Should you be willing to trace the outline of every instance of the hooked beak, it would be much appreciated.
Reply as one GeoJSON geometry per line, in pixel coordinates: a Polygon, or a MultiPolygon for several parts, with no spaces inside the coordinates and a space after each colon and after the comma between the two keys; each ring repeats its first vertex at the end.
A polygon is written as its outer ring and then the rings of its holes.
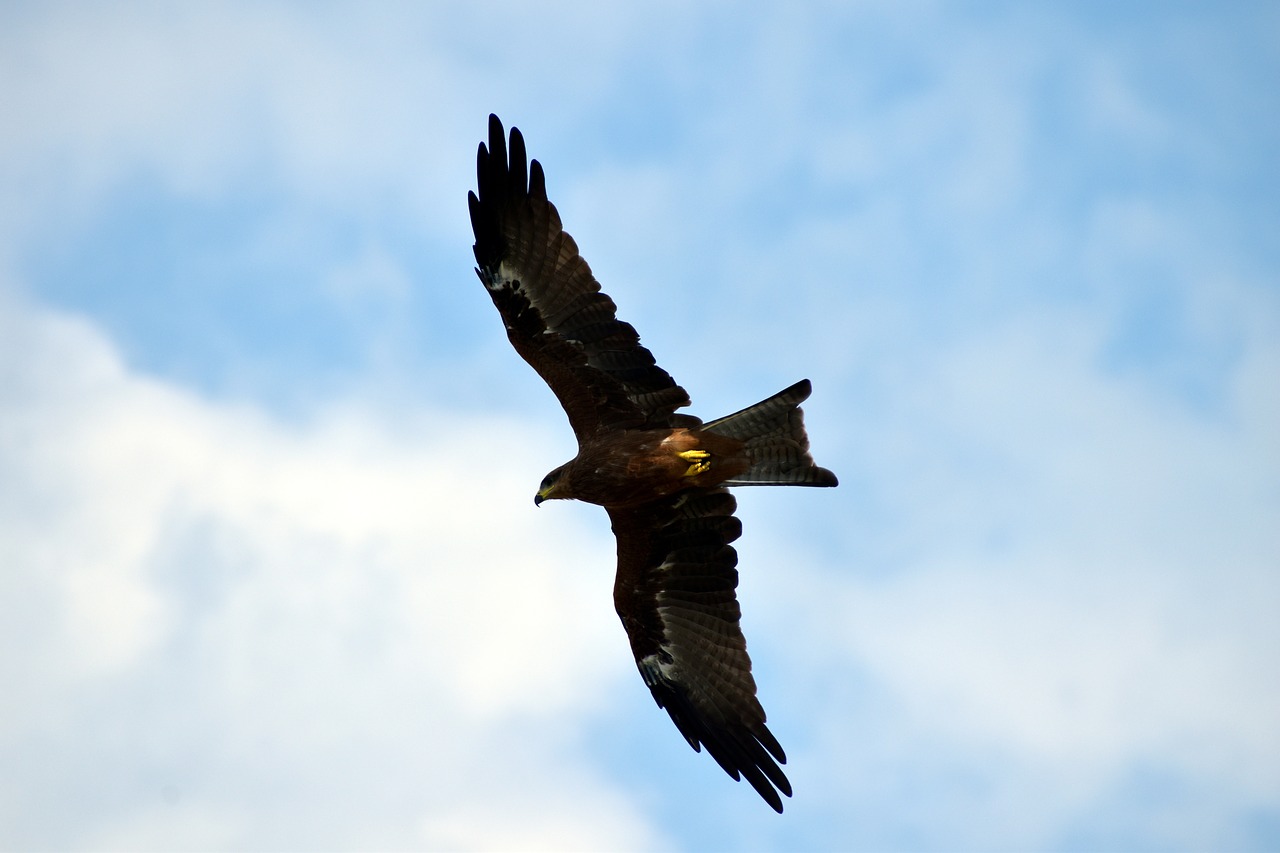
{"type": "Polygon", "coordinates": [[[562,481],[559,476],[548,475],[539,486],[534,498],[535,506],[538,506],[545,501],[557,498],[560,495],[556,494],[561,491],[562,481]]]}

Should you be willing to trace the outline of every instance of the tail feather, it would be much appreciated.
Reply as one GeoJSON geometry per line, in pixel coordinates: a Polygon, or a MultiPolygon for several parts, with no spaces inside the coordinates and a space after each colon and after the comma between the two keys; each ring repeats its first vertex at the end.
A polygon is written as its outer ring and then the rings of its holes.
{"type": "Polygon", "coordinates": [[[832,471],[817,466],[809,453],[809,442],[804,427],[802,410],[798,407],[811,393],[811,385],[807,378],[765,400],[733,414],[709,422],[701,426],[703,430],[743,441],[745,451],[751,461],[751,467],[744,473],[723,483],[729,486],[764,485],[793,485],[831,487],[839,483],[832,471]]]}

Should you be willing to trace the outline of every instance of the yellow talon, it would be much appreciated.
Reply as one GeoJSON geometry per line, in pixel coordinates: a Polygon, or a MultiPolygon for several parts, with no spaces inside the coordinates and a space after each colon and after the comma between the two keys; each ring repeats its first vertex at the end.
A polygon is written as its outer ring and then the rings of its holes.
{"type": "Polygon", "coordinates": [[[683,475],[685,477],[692,477],[706,472],[711,469],[710,453],[703,450],[689,450],[677,453],[677,456],[692,463],[683,475]]]}

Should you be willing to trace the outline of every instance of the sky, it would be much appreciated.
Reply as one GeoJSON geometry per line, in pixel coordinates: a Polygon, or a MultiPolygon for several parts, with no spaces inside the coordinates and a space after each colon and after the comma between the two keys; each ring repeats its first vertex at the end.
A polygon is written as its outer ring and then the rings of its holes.
{"type": "Polygon", "coordinates": [[[1280,14],[1275,4],[1079,3],[3,4],[0,15],[0,700],[0,848],[172,850],[1273,850],[1280,846],[1280,14]],[[841,476],[838,490],[740,489],[740,602],[758,687],[796,792],[781,817],[684,742],[639,679],[611,603],[613,539],[598,507],[531,503],[539,479],[575,451],[556,400],[513,351],[474,272],[466,198],[489,112],[521,128],[563,219],[603,286],[705,419],[737,410],[807,376],[816,390],[804,409],[816,460],[841,476]]]}

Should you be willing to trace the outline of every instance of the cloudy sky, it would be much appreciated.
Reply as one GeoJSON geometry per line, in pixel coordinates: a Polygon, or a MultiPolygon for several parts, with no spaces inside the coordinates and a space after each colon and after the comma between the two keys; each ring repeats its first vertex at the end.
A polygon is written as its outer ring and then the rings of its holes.
{"type": "Polygon", "coordinates": [[[1276,849],[1280,841],[1280,21],[1275,4],[795,4],[673,4],[5,4],[0,12],[0,783],[0,847],[65,849],[1276,849]],[[806,409],[817,460],[841,475],[839,490],[754,490],[741,494],[741,602],[760,692],[797,793],[782,817],[687,746],[641,684],[611,605],[612,538],[598,508],[530,501],[539,478],[574,452],[556,401],[512,351],[473,271],[465,199],[489,111],[522,128],[569,230],[626,319],[710,418],[809,376],[816,390],[806,409]]]}

